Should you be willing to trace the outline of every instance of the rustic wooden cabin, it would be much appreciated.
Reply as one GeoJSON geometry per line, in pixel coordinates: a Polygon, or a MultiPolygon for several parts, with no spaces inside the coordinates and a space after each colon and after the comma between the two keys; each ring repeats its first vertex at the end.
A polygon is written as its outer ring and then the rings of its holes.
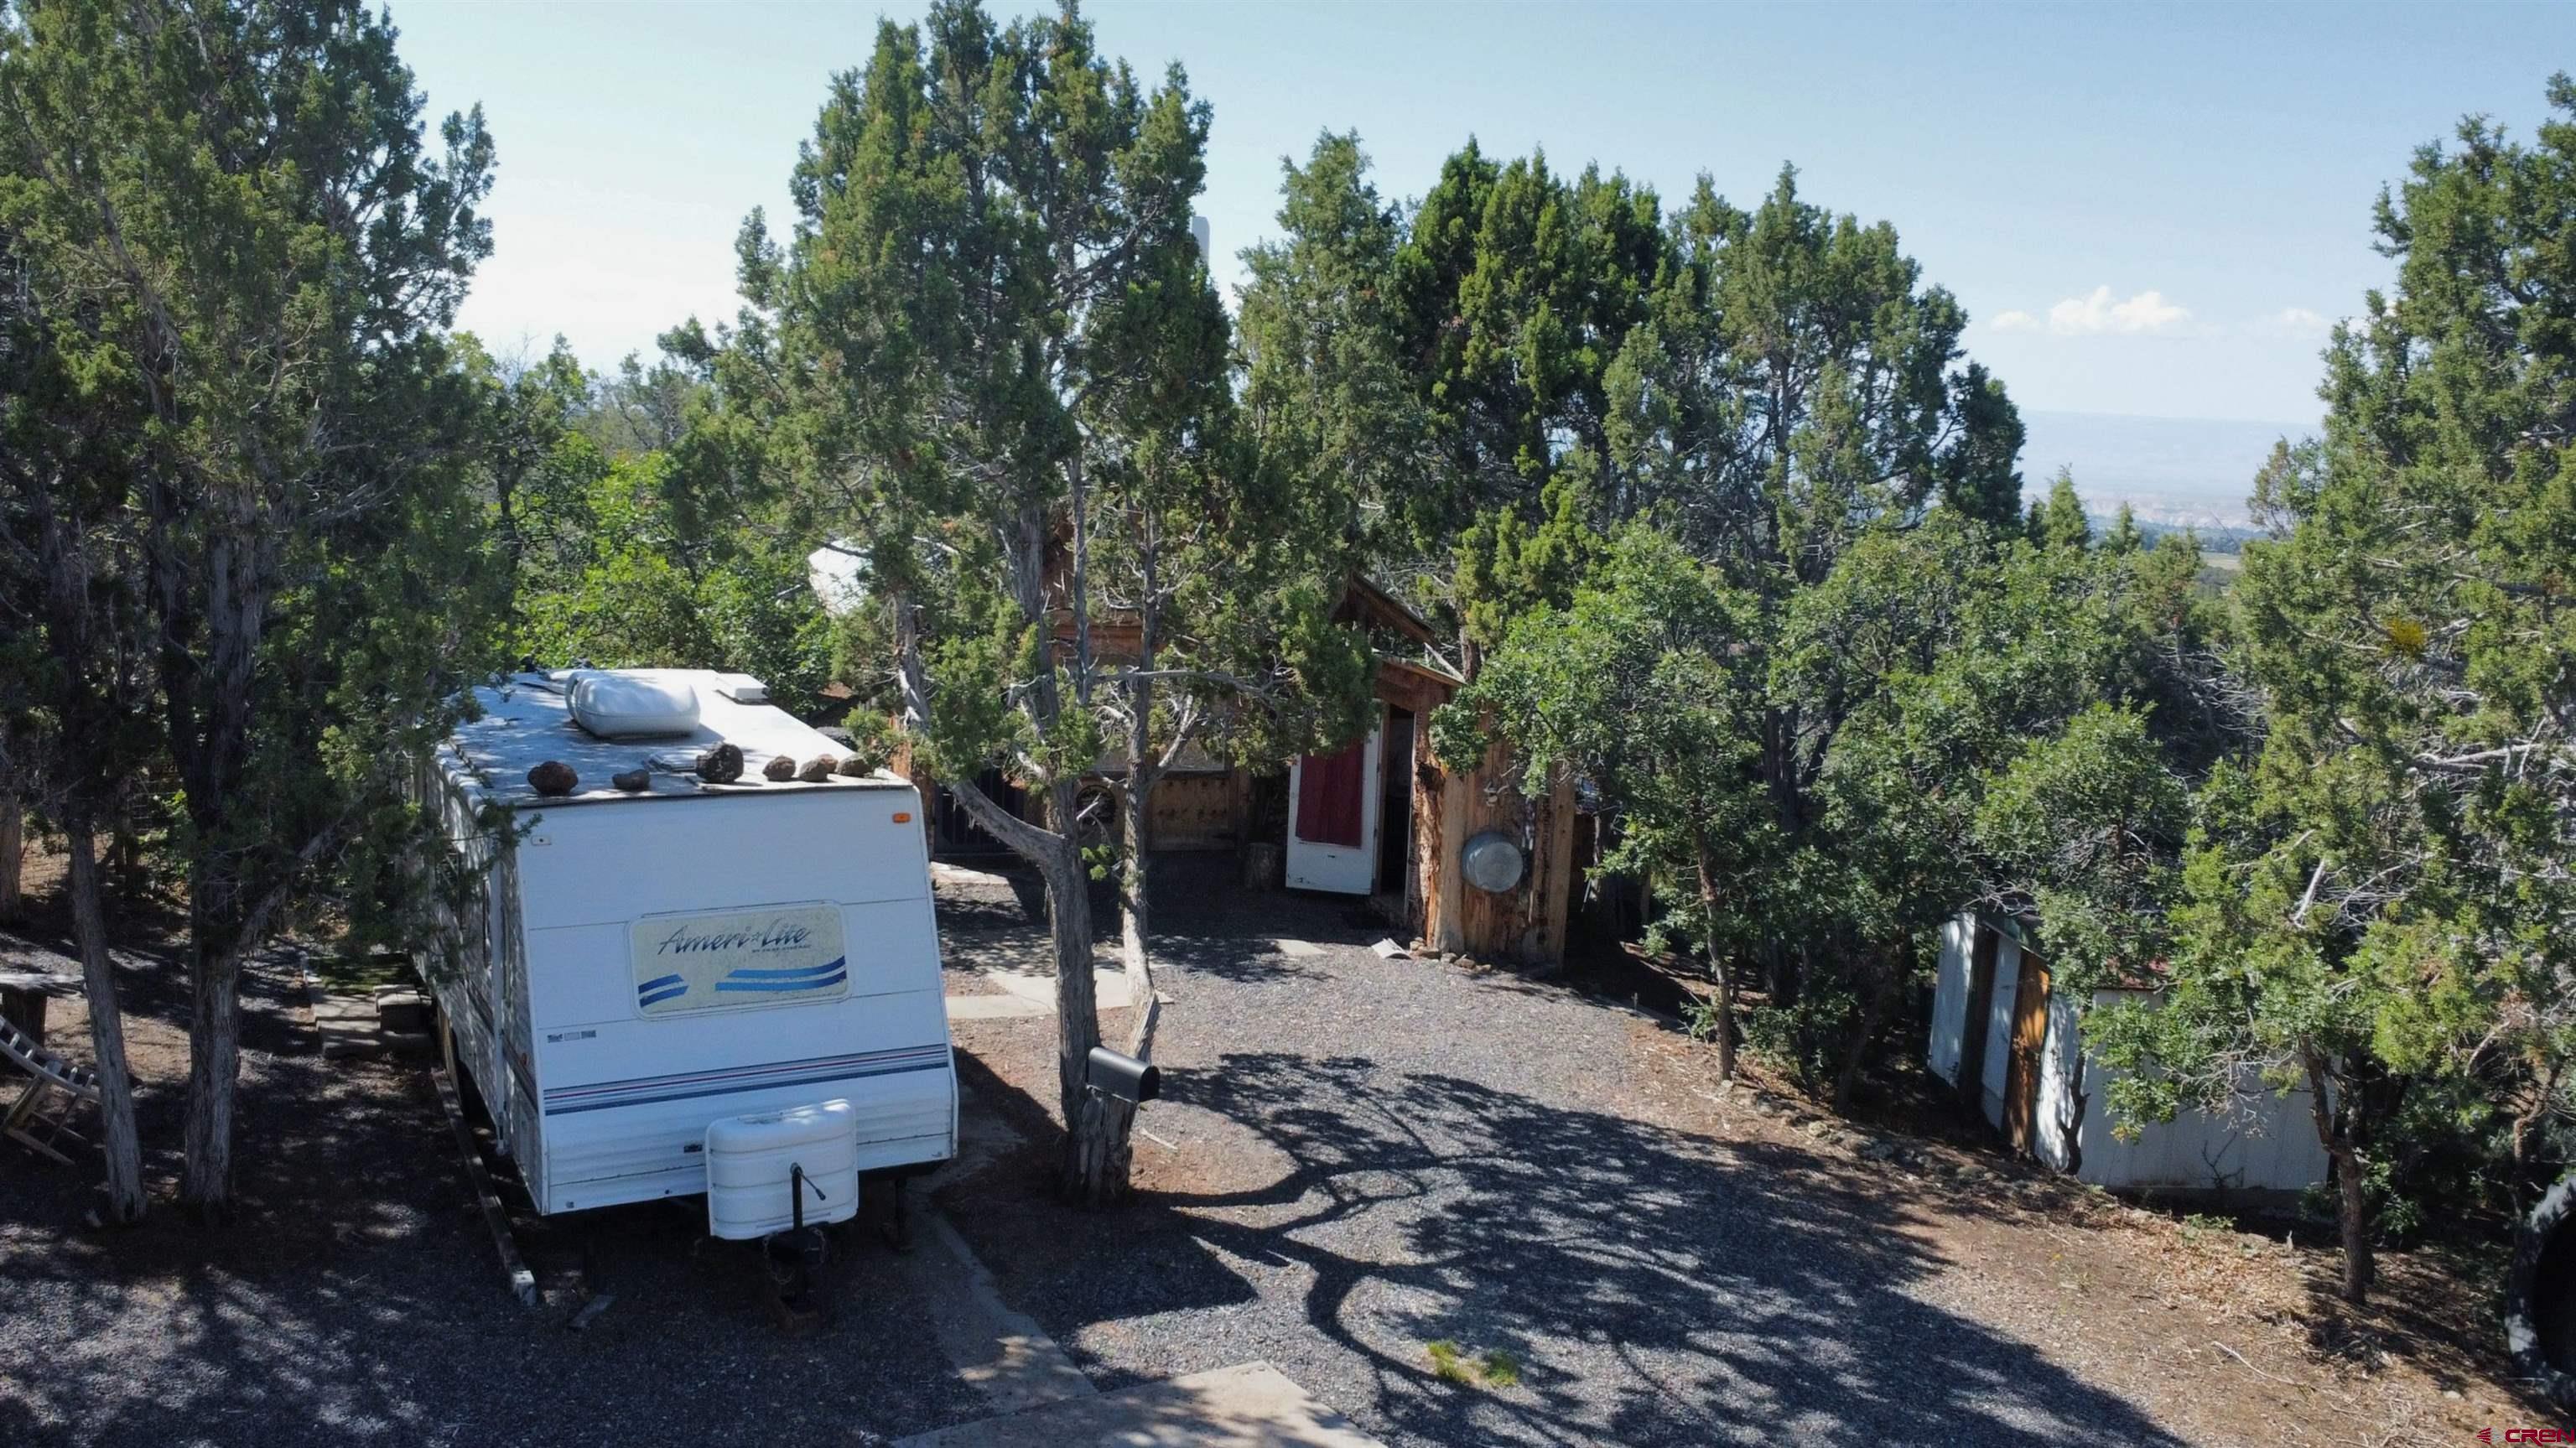
{"type": "MultiPolygon", "coordinates": [[[[1377,585],[1355,575],[1347,584],[1336,616],[1365,630],[1376,656],[1374,716],[1366,732],[1337,750],[1300,757],[1283,773],[1253,775],[1191,750],[1156,783],[1145,834],[1154,852],[1228,852],[1243,862],[1246,884],[1366,899],[1397,935],[1435,951],[1528,964],[1555,964],[1564,957],[1569,914],[1580,887],[1573,788],[1561,781],[1542,798],[1527,798],[1501,746],[1473,771],[1447,771],[1427,751],[1428,719],[1464,682],[1439,656],[1437,635],[1425,620],[1377,585]]],[[[953,859],[1006,854],[928,774],[897,762],[923,790],[933,855],[953,859]]],[[[1116,838],[1123,760],[1106,756],[1082,795],[1086,831],[1116,838]]],[[[852,594],[857,582],[846,554],[819,549],[812,560],[815,590],[831,608],[852,594]]],[[[1040,807],[1000,771],[989,770],[978,783],[1015,813],[1040,807]]],[[[1093,655],[1114,664],[1133,638],[1110,619],[1093,626],[1093,655]]]]}
{"type": "Polygon", "coordinates": [[[1377,718],[1368,733],[1336,753],[1301,757],[1288,772],[1288,809],[1278,831],[1286,887],[1369,897],[1383,917],[1436,951],[1533,964],[1554,964],[1564,957],[1568,916],[1580,882],[1574,864],[1575,807],[1571,784],[1561,780],[1540,799],[1522,794],[1519,771],[1499,743],[1478,768],[1448,771],[1429,753],[1429,715],[1452,698],[1464,681],[1437,658],[1431,627],[1403,604],[1364,579],[1352,579],[1341,605],[1343,617],[1364,627],[1376,643],[1377,718]]]}

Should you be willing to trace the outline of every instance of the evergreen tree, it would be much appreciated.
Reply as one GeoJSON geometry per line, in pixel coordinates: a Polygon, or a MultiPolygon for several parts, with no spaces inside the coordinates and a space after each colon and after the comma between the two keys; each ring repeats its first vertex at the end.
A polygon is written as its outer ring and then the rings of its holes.
{"type": "MultiPolygon", "coordinates": [[[[0,526],[0,617],[10,624],[0,645],[0,782],[13,815],[21,798],[35,801],[66,835],[71,914],[87,999],[107,1170],[109,1220],[138,1222],[147,1210],[119,997],[108,951],[100,878],[99,825],[115,817],[156,745],[141,539],[129,506],[143,406],[132,376],[111,365],[89,324],[96,314],[74,303],[57,315],[58,279],[43,276],[0,222],[0,526]]],[[[12,819],[0,838],[13,874],[22,845],[12,819]]],[[[0,28],[0,75],[7,74],[6,30],[0,28]]]]}
{"type": "Polygon", "coordinates": [[[1419,482],[1437,466],[1429,413],[1404,352],[1403,319],[1393,283],[1395,256],[1405,240],[1400,209],[1379,197],[1357,136],[1324,134],[1304,166],[1284,160],[1279,238],[1242,253],[1250,279],[1242,291],[1238,326],[1243,424],[1267,464],[1299,480],[1313,496],[1337,499],[1345,515],[1321,521],[1371,570],[1418,600],[1446,596],[1447,537],[1427,513],[1419,482]]]}
{"type": "MultiPolygon", "coordinates": [[[[1236,567],[1260,555],[1232,536],[1252,519],[1226,421],[1224,325],[1189,233],[1190,204],[1202,185],[1208,111],[1176,68],[1152,89],[1094,51],[1091,27],[1074,11],[1000,26],[973,3],[940,3],[920,30],[884,25],[866,69],[838,76],[791,183],[798,217],[784,246],[754,217],[742,242],[747,310],[714,373],[730,414],[704,428],[704,456],[714,470],[790,476],[817,528],[862,555],[867,588],[890,645],[892,686],[917,747],[978,824],[1036,865],[1045,881],[1058,982],[1060,1100],[1069,1129],[1059,1177],[1068,1197],[1102,1203],[1126,1190],[1128,1112],[1085,1087],[1088,1052],[1099,1043],[1082,789],[1120,720],[1142,784],[1187,731],[1177,718],[1236,691],[1216,666],[1276,575],[1236,567]],[[972,782],[989,766],[1026,782],[1040,818],[1015,817],[972,782]],[[1153,662],[1122,663],[1123,635],[1151,608],[1153,662]],[[1183,617],[1222,640],[1205,659],[1180,659],[1183,617]]],[[[1278,597],[1308,621],[1287,635],[1311,638],[1322,594],[1290,589],[1278,597]]]]}
{"type": "Polygon", "coordinates": [[[468,487],[477,409],[442,336],[467,277],[490,243],[475,209],[488,186],[493,150],[477,116],[450,116],[433,153],[389,23],[355,4],[235,5],[209,0],[21,0],[1,25],[0,89],[11,123],[0,143],[0,221],[44,283],[94,306],[92,369],[130,384],[142,400],[130,504],[139,515],[166,750],[183,786],[193,1004],[183,1200],[209,1216],[229,1213],[242,963],[320,865],[403,821],[389,801],[410,760],[445,730],[441,710],[484,638],[481,532],[468,487]]]}
{"type": "Polygon", "coordinates": [[[1749,632],[1753,602],[1657,530],[1633,523],[1612,539],[1564,609],[1541,608],[1515,621],[1475,681],[1431,718],[1438,756],[1453,770],[1479,768],[1495,738],[1510,740],[1523,764],[1525,793],[1543,797],[1562,770],[1586,781],[1617,807],[1619,842],[1599,867],[1652,881],[1657,908],[1649,929],[1649,948],[1664,949],[1676,936],[1698,943],[1714,985],[1705,1026],[1716,1047],[1720,1078],[1733,1076],[1736,1056],[1736,957],[1754,943],[1767,916],[1760,893],[1780,846],[1776,824],[1754,784],[1753,749],[1765,692],[1760,663],[1738,647],[1749,632]]]}
{"type": "Polygon", "coordinates": [[[2549,87],[2554,116],[2528,147],[2474,118],[2459,127],[2455,149],[2428,146],[2376,212],[2380,248],[2398,264],[2396,296],[2374,295],[2328,347],[2324,444],[2280,451],[2258,479],[2255,508],[2274,536],[2247,546],[2239,602],[2246,674],[2265,702],[2269,732],[2207,791],[2177,923],[2182,945],[2163,1005],[2103,1033],[2107,1049],[2144,1070],[2123,1085],[2129,1114],[2153,1118],[2190,1101],[2220,1098],[2249,1072],[2306,1087],[2334,1173],[2349,1299],[2373,1285],[2373,1214],[2407,1210],[2397,1164],[2445,1141],[2506,1164],[2523,1183],[2568,1149],[2568,1049],[2576,1034],[2576,898],[2567,867],[2576,856],[2576,626],[2563,600],[2576,568],[2576,468],[2564,423],[2576,386],[2576,261],[2563,243],[2564,219],[2576,205],[2576,85],[2561,75],[2549,87]]]}

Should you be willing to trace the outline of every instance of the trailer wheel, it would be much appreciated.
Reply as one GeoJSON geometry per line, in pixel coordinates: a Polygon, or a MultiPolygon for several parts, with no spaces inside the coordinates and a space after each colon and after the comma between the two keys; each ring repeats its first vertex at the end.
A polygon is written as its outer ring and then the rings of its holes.
{"type": "Polygon", "coordinates": [[[2536,1384],[2559,1407],[2576,1411],[2576,1173],[2570,1173],[2549,1189],[2519,1229],[2507,1289],[2505,1320],[2508,1342],[2518,1373],[2536,1384]]]}
{"type": "Polygon", "coordinates": [[[445,1012],[442,1007],[436,1011],[434,1022],[441,1051],[442,1062],[459,1095],[461,1108],[469,1125],[493,1127],[494,1120],[472,1075],[460,1069],[459,1042],[445,1012]]]}

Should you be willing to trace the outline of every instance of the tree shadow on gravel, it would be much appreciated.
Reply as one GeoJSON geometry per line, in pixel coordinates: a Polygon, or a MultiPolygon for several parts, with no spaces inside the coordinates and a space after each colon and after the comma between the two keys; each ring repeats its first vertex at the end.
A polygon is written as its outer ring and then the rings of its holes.
{"type": "Polygon", "coordinates": [[[1286,954],[1272,940],[1234,936],[1163,934],[1153,940],[1153,954],[1157,968],[1173,967],[1182,972],[1209,976],[1241,985],[1292,979],[1322,980],[1330,974],[1307,959],[1286,954]]]}
{"type": "MultiPolygon", "coordinates": [[[[1240,983],[1322,977],[1326,972],[1277,948],[1277,939],[1301,940],[1323,945],[1363,946],[1395,932],[1383,923],[1356,921],[1348,898],[1242,889],[1232,855],[1175,853],[1155,856],[1152,883],[1153,952],[1157,963],[1240,983]]],[[[953,969],[985,969],[974,957],[1003,941],[1015,948],[1009,969],[1052,971],[1051,949],[1041,932],[1047,919],[1043,888],[1033,871],[1020,867],[994,873],[1010,882],[1007,896],[991,885],[941,882],[934,893],[940,932],[953,969]]],[[[1092,934],[1100,968],[1114,969],[1123,923],[1115,893],[1094,893],[1092,934]]]]}
{"type": "MultiPolygon", "coordinates": [[[[229,1442],[257,1434],[260,1424],[401,1423],[403,1406],[378,1375],[348,1371],[384,1322],[414,1317],[428,1282],[403,1269],[422,1224],[407,1164],[387,1157],[376,1138],[417,1132],[418,1103],[391,1080],[352,1092],[349,1075],[323,1066],[310,1030],[293,1021],[287,1000],[294,978],[263,962],[243,974],[243,1069],[235,1150],[241,1188],[237,1220],[214,1230],[191,1224],[175,1205],[185,1086],[185,967],[177,953],[118,950],[118,973],[152,1210],[142,1227],[113,1231],[90,1228],[84,1217],[100,1201],[90,1158],[68,1168],[9,1150],[0,1173],[0,1354],[16,1378],[0,1391],[0,1442],[229,1442]]],[[[57,1045],[88,1058],[86,1024],[56,1018],[57,1045]]]]}
{"type": "MultiPolygon", "coordinates": [[[[2074,1379],[2026,1345],[1908,1294],[1941,1266],[1929,1245],[1906,1233],[1910,1214],[1856,1169],[1761,1143],[1720,1143],[1589,1110],[1568,1110],[1450,1076],[1387,1072],[1366,1061],[1243,1052],[1208,1070],[1166,1071],[1165,1098],[1221,1117],[1270,1163],[1252,1181],[1189,1186],[1189,1152],[1217,1149],[1205,1139],[1153,1164],[1148,1181],[1184,1183],[1107,1214],[1081,1214],[1037,1199],[1010,1168],[963,1185],[968,1226],[1016,1304],[1032,1311],[1102,1378],[1158,1378],[1256,1355],[1275,1356],[1321,1398],[1397,1444],[1691,1444],[1807,1440],[1932,1445],[2176,1444],[2130,1403],[2074,1379]],[[1133,1359],[1120,1349],[1132,1320],[1246,1298],[1253,1277],[1269,1282],[1277,1332],[1244,1335],[1242,1309],[1191,1318],[1133,1359]],[[1516,1360],[1517,1386],[1453,1382],[1436,1375],[1425,1348],[1436,1340],[1516,1360]]],[[[1044,1116],[1044,1107],[1019,1096],[1008,1108],[1044,1116]]]]}
{"type": "Polygon", "coordinates": [[[195,1227],[174,1206],[184,1082],[185,982],[168,959],[120,972],[133,1054],[159,1059],[137,1096],[153,1215],[141,1228],[111,1232],[85,1226],[97,1175],[0,1147],[0,1444],[392,1444],[729,1442],[748,1431],[777,1442],[850,1442],[853,1431],[905,1434],[977,1414],[980,1402],[918,1328],[924,1308],[880,1246],[845,1228],[830,1283],[836,1317],[805,1338],[781,1337],[757,1289],[758,1264],[733,1243],[704,1244],[703,1206],[658,1204],[563,1220],[539,1236],[578,1236],[616,1302],[583,1333],[566,1331],[569,1297],[530,1311],[509,1295],[423,1060],[323,1060],[311,1028],[296,1020],[297,982],[274,956],[245,974],[244,1064],[236,1154],[241,1216],[224,1228],[195,1227]]]}

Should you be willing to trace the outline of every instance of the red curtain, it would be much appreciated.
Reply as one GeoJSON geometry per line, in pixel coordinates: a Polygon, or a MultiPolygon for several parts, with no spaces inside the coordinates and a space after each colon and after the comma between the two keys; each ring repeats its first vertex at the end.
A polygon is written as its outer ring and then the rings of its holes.
{"type": "Polygon", "coordinates": [[[1345,749],[1329,756],[1307,755],[1300,761],[1296,837],[1309,843],[1357,849],[1363,844],[1364,788],[1367,740],[1365,736],[1345,749]]]}

